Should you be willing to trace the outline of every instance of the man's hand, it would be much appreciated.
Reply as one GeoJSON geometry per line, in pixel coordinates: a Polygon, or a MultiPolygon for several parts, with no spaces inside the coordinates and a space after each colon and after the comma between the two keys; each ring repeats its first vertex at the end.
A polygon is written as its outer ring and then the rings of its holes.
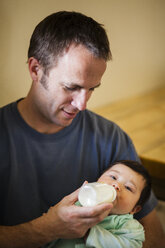
{"type": "Polygon", "coordinates": [[[108,204],[108,203],[100,205],[93,207],[83,207],[75,206],[75,202],[77,201],[78,197],[78,190],[73,193],[63,198],[61,202],[54,206],[50,208],[48,212],[44,214],[40,217],[33,220],[29,222],[14,226],[0,226],[0,248],[34,248],[39,247],[53,240],[60,238],[74,238],[83,237],[88,230],[90,228],[105,218],[109,213],[114,204],[108,204]]]}
{"type": "Polygon", "coordinates": [[[78,190],[68,196],[66,196],[63,200],[53,207],[50,208],[47,214],[44,215],[45,221],[47,224],[47,230],[49,230],[49,234],[53,239],[60,238],[74,238],[83,237],[88,230],[90,228],[95,225],[99,222],[103,220],[109,213],[112,207],[113,207],[113,203],[109,204],[108,203],[99,205],[94,207],[80,207],[75,205],[76,200],[77,202],[78,194],[78,190]]]}

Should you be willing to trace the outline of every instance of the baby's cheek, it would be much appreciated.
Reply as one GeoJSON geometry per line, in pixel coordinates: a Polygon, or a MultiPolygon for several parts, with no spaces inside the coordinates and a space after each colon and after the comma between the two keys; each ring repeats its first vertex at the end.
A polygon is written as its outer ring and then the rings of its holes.
{"type": "Polygon", "coordinates": [[[112,185],[112,183],[110,179],[106,177],[102,177],[97,181],[100,183],[105,183],[109,185],[112,185]]]}
{"type": "Polygon", "coordinates": [[[131,210],[130,204],[128,199],[122,199],[122,200],[118,202],[118,210],[122,213],[120,214],[125,214],[129,213],[132,209],[131,210]]]}

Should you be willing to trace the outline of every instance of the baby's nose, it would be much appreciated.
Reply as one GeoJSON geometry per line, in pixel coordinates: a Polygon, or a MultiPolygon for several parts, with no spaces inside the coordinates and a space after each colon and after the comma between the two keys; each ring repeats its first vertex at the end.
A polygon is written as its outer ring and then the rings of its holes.
{"type": "Polygon", "coordinates": [[[118,183],[116,182],[111,185],[115,188],[116,191],[120,191],[120,188],[118,183]]]}

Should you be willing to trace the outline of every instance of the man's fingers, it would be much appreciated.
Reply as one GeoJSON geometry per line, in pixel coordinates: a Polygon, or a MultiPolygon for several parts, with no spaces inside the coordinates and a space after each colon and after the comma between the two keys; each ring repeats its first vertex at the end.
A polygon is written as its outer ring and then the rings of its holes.
{"type": "Polygon", "coordinates": [[[104,212],[110,212],[111,208],[112,210],[113,204],[109,203],[103,203],[105,204],[101,204],[93,207],[83,207],[81,208],[85,211],[83,212],[82,210],[82,217],[84,217],[83,214],[87,216],[86,217],[95,217],[103,213],[104,212]]]}
{"type": "Polygon", "coordinates": [[[62,222],[68,223],[72,223],[72,227],[73,229],[75,225],[77,227],[81,230],[83,230],[83,232],[87,230],[101,221],[109,214],[114,204],[110,203],[106,203],[98,205],[91,207],[83,207],[75,205],[76,200],[77,202],[79,189],[78,189],[72,193],[64,198],[63,199],[58,205],[60,211],[58,211],[58,215],[60,216],[62,222]]]}
{"type": "Polygon", "coordinates": [[[82,237],[87,231],[87,230],[101,221],[108,215],[111,210],[113,206],[113,204],[106,203],[102,204],[92,207],[83,207],[77,206],[74,204],[77,199],[79,190],[77,190],[71,194],[67,196],[60,202],[53,207],[47,212],[46,217],[50,222],[50,227],[54,226],[54,229],[56,229],[55,237],[62,237],[66,238],[75,237],[82,237]],[[64,229],[67,230],[64,234],[64,229]],[[57,234],[57,230],[58,228],[58,232],[57,234]]]}
{"type": "Polygon", "coordinates": [[[76,207],[79,209],[73,213],[76,214],[73,217],[73,218],[77,216],[78,219],[82,224],[87,225],[88,225],[89,228],[95,225],[101,221],[106,217],[108,216],[113,206],[112,204],[104,204],[94,207],[76,207]]]}
{"type": "Polygon", "coordinates": [[[79,189],[78,189],[69,195],[63,198],[63,203],[65,203],[67,205],[73,205],[78,199],[78,195],[79,189]]]}
{"type": "Polygon", "coordinates": [[[65,197],[65,200],[68,200],[68,204],[74,204],[78,199],[78,195],[80,188],[84,185],[88,183],[89,182],[85,181],[82,186],[78,189],[76,190],[72,193],[65,197]]]}

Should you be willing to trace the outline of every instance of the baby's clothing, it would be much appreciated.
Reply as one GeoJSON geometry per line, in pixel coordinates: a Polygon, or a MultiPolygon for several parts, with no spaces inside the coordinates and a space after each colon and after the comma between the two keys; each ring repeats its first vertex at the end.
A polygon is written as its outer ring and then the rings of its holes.
{"type": "Polygon", "coordinates": [[[129,214],[124,214],[126,215],[112,215],[108,216],[102,221],[90,229],[89,234],[86,240],[86,242],[83,238],[75,239],[59,239],[54,241],[49,244],[43,247],[46,248],[100,248],[138,248],[142,247],[143,242],[145,239],[143,226],[135,219],[134,220],[133,215],[129,214]]]}

